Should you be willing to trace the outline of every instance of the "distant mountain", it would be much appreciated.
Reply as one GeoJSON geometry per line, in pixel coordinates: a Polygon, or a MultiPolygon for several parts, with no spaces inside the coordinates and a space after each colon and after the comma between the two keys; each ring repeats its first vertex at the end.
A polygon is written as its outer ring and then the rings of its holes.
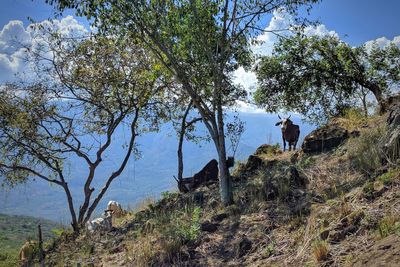
{"type": "MultiPolygon", "coordinates": [[[[169,190],[176,190],[176,183],[172,177],[177,171],[177,140],[175,131],[170,124],[165,124],[158,133],[149,133],[138,138],[139,147],[142,155],[139,160],[131,159],[122,175],[110,186],[109,190],[98,207],[98,211],[103,210],[110,199],[118,201],[125,206],[133,206],[141,200],[147,197],[153,197],[158,198],[161,192],[169,190]]],[[[0,208],[3,213],[10,214],[19,214],[42,217],[65,223],[69,223],[69,215],[64,194],[60,189],[54,186],[50,186],[45,182],[38,179],[9,191],[0,188],[0,208]]],[[[261,113],[240,113],[240,117],[246,124],[246,129],[241,139],[236,156],[236,160],[244,160],[255,151],[258,146],[265,143],[282,143],[280,129],[274,125],[278,120],[276,115],[261,113]]],[[[190,176],[197,172],[210,160],[216,157],[215,147],[212,142],[197,144],[185,142],[184,147],[184,176],[190,176]]],[[[124,129],[119,129],[114,138],[112,147],[102,162],[103,166],[99,169],[93,185],[96,190],[102,187],[104,180],[121,160],[122,156],[121,149],[128,135],[124,129]]],[[[82,188],[87,171],[78,158],[71,158],[69,164],[66,165],[71,178],[69,184],[76,200],[82,199],[83,195],[82,188]]],[[[301,138],[299,145],[306,134],[312,130],[313,126],[301,122],[301,118],[293,113],[292,120],[301,127],[301,138]]],[[[200,123],[198,131],[205,132],[204,126],[200,123]]],[[[227,141],[228,154],[232,154],[227,141]]],[[[228,113],[227,120],[233,116],[228,113]]]]}

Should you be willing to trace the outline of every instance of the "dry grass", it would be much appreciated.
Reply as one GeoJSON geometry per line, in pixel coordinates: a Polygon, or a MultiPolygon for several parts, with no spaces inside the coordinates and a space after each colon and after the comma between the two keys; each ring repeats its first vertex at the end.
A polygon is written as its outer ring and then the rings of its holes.
{"type": "Polygon", "coordinates": [[[345,155],[334,155],[327,153],[329,154],[322,154],[317,157],[313,157],[312,164],[304,166],[299,166],[301,173],[306,176],[309,182],[308,187],[317,192],[327,199],[335,197],[350,190],[354,186],[358,184],[363,179],[363,175],[355,170],[347,160],[345,155]]]}
{"type": "Polygon", "coordinates": [[[327,260],[329,256],[329,244],[325,241],[317,241],[313,243],[312,250],[314,258],[317,262],[321,262],[327,260]]]}
{"type": "Polygon", "coordinates": [[[355,168],[364,173],[368,175],[372,175],[378,170],[382,167],[382,161],[384,153],[383,149],[386,139],[386,126],[381,126],[373,129],[362,130],[360,137],[351,139],[347,142],[346,147],[348,151],[348,156],[350,161],[353,162],[355,168]]]}

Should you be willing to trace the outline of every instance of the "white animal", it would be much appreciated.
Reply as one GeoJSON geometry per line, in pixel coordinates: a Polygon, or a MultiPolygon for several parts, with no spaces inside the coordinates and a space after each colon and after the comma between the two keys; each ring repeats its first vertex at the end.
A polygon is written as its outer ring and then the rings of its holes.
{"type": "Polygon", "coordinates": [[[108,211],[104,211],[106,212],[102,215],[102,217],[94,219],[95,220],[89,221],[87,223],[87,227],[88,231],[92,233],[96,231],[110,231],[112,228],[112,213],[108,211]]]}
{"type": "Polygon", "coordinates": [[[112,212],[112,214],[115,218],[119,218],[125,215],[125,211],[122,208],[121,204],[116,201],[111,201],[113,200],[109,201],[107,206],[107,210],[112,212]]]}

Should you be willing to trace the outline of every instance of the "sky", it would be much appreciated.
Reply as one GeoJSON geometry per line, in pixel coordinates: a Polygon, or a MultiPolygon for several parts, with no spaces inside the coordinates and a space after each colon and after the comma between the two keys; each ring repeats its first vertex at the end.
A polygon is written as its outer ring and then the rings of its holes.
{"type": "MultiPolygon", "coordinates": [[[[397,13],[400,9],[400,0],[383,0],[379,1],[365,0],[324,0],[314,6],[310,14],[310,19],[317,19],[322,23],[317,27],[308,28],[309,34],[315,34],[319,35],[330,34],[336,35],[346,42],[353,46],[357,46],[370,43],[375,40],[382,46],[390,42],[394,42],[400,46],[400,17],[397,13]]],[[[0,82],[13,80],[16,73],[27,73],[28,66],[22,59],[24,54],[15,44],[15,38],[33,46],[37,41],[32,38],[34,32],[28,28],[30,22],[28,16],[36,22],[41,22],[54,17],[54,12],[51,6],[47,5],[44,0],[0,0],[0,82]]],[[[57,23],[57,28],[66,34],[87,32],[89,28],[88,22],[83,18],[77,18],[71,9],[59,17],[57,23]]],[[[271,30],[285,27],[294,18],[283,12],[275,12],[272,17],[266,18],[264,22],[266,28],[271,30]]],[[[277,38],[271,34],[262,34],[257,38],[265,43],[253,47],[253,51],[258,54],[269,55],[277,38]]],[[[245,71],[240,68],[235,73],[235,81],[241,84],[250,91],[254,90],[256,80],[254,73],[245,71]]],[[[245,112],[260,111],[243,103],[241,107],[245,112]]]]}

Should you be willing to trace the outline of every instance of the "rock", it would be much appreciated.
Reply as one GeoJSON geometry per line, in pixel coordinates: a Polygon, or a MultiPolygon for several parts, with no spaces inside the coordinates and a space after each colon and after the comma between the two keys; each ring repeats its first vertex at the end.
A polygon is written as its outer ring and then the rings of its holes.
{"type": "Polygon", "coordinates": [[[349,225],[349,226],[342,228],[344,229],[337,228],[331,232],[330,231],[329,238],[330,240],[334,242],[338,242],[342,241],[345,237],[356,232],[358,229],[359,228],[354,225],[349,225]]]}
{"type": "Polygon", "coordinates": [[[247,172],[251,172],[256,170],[260,168],[263,164],[263,160],[259,157],[255,155],[250,155],[245,166],[245,171],[247,172]]]}
{"type": "Polygon", "coordinates": [[[292,166],[290,166],[288,171],[290,176],[290,179],[292,183],[293,184],[300,187],[305,187],[308,181],[307,180],[305,177],[299,175],[299,173],[296,167],[292,166]]]}
{"type": "Polygon", "coordinates": [[[236,255],[239,259],[240,258],[248,253],[248,252],[252,247],[252,243],[246,236],[242,236],[238,241],[236,247],[236,255]]]}
{"type": "Polygon", "coordinates": [[[228,218],[229,215],[226,213],[221,213],[214,215],[212,218],[212,220],[216,222],[220,222],[225,219],[228,218]]]}
{"type": "Polygon", "coordinates": [[[211,233],[216,231],[219,225],[214,223],[208,222],[210,221],[206,221],[202,223],[201,224],[201,231],[209,232],[211,233]]]}
{"type": "Polygon", "coordinates": [[[300,155],[299,151],[296,151],[290,158],[290,162],[293,164],[297,163],[298,159],[299,159],[300,155]]]}
{"type": "Polygon", "coordinates": [[[276,149],[278,148],[267,144],[263,144],[257,148],[255,153],[253,154],[257,156],[259,155],[266,154],[281,154],[282,152],[283,151],[276,149]]]}
{"type": "Polygon", "coordinates": [[[333,149],[337,147],[342,144],[344,140],[346,140],[349,136],[348,131],[338,126],[334,125],[328,125],[313,131],[308,135],[304,139],[302,146],[302,150],[306,153],[316,153],[325,152],[333,149]]]}

